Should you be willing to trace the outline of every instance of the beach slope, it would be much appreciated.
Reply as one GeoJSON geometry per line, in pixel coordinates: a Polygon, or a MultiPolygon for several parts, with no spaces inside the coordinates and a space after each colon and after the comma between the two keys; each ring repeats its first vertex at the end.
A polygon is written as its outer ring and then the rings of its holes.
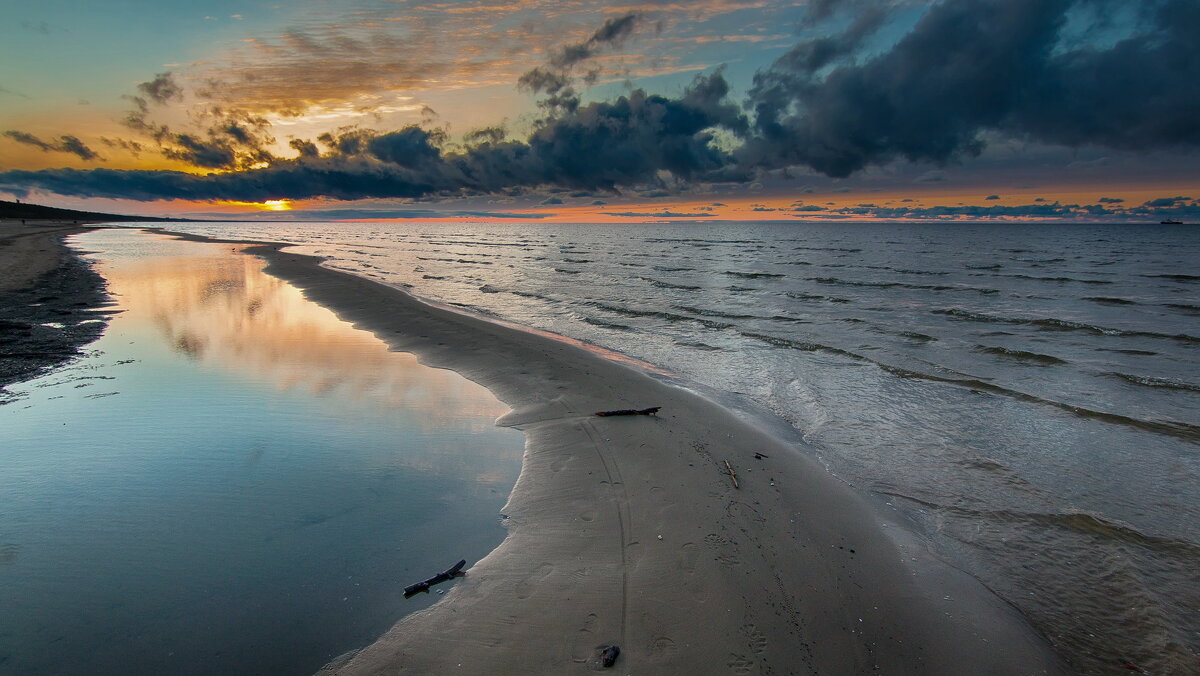
{"type": "Polygon", "coordinates": [[[79,348],[95,340],[104,329],[107,312],[94,310],[106,300],[103,279],[65,245],[65,238],[90,228],[64,222],[44,221],[28,223],[0,220],[0,402],[6,386],[33,378],[39,373],[74,357],[79,348]]]}
{"type": "MultiPolygon", "coordinates": [[[[337,674],[416,673],[558,674],[595,667],[602,646],[621,647],[615,666],[621,673],[1020,674],[1059,673],[1062,667],[1043,639],[1014,611],[972,578],[934,559],[918,541],[791,444],[784,443],[711,401],[569,341],[497,324],[419,301],[399,289],[320,266],[317,258],[283,252],[280,244],[248,247],[269,262],[267,271],[302,288],[308,297],[432,366],[452,369],[485,386],[514,410],[499,422],[525,431],[527,441],[523,469],[505,511],[509,536],[492,554],[471,566],[439,604],[404,618],[375,643],[329,664],[323,671],[337,674]],[[595,411],[662,406],[658,416],[596,417],[595,411]],[[725,462],[738,474],[736,488],[725,462]]],[[[447,567],[459,558],[458,552],[445,551],[447,567]]]]}

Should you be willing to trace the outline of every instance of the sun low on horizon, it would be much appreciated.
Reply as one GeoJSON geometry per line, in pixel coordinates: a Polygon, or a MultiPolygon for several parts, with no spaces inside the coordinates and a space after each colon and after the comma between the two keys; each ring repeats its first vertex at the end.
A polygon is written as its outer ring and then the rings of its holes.
{"type": "Polygon", "coordinates": [[[704,0],[686,5],[462,1],[440,3],[228,1],[180,6],[142,0],[123,4],[67,2],[7,5],[0,48],[0,197],[70,208],[167,217],[268,219],[595,222],[715,221],[1014,220],[1147,222],[1200,219],[1200,92],[1196,87],[1200,9],[1193,0],[1148,0],[1138,3],[1023,0],[704,0]]]}

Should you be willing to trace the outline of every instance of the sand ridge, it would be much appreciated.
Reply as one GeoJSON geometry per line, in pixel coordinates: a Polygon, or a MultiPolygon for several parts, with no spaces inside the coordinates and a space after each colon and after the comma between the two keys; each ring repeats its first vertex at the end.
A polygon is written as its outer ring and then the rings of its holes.
{"type": "MultiPolygon", "coordinates": [[[[934,559],[917,541],[795,447],[778,440],[709,400],[576,345],[421,302],[395,287],[320,266],[317,258],[284,252],[284,245],[264,244],[245,249],[268,260],[267,272],[299,286],[308,297],[431,366],[453,369],[488,388],[514,410],[497,421],[524,431],[527,440],[523,468],[505,509],[509,537],[431,608],[405,617],[376,642],[329,665],[323,674],[420,673],[557,674],[593,669],[600,646],[620,645],[617,673],[846,674],[1037,674],[1062,672],[1060,661],[1023,618],[972,578],[934,559]],[[662,406],[659,416],[596,418],[597,410],[662,406]],[[741,488],[734,488],[724,461],[737,470],[741,488]]],[[[447,565],[460,558],[448,550],[447,565]]]]}

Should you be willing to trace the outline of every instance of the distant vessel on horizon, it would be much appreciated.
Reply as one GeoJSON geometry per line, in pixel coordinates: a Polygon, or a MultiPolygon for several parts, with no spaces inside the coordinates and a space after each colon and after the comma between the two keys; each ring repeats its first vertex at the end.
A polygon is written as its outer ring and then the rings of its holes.
{"type": "Polygon", "coordinates": [[[1180,225],[1184,224],[1180,221],[1167,219],[1167,220],[1160,221],[1160,224],[1167,225],[1180,225]]]}

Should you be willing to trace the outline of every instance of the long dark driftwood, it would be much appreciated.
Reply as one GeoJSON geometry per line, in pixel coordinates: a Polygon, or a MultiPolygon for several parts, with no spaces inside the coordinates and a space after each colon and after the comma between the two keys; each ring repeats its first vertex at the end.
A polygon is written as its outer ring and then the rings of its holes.
{"type": "Polygon", "coordinates": [[[462,570],[466,565],[466,560],[461,560],[446,571],[438,574],[424,581],[405,587],[404,592],[405,599],[422,592],[428,593],[430,586],[438,584],[466,574],[462,570]]]}
{"type": "Polygon", "coordinates": [[[656,415],[661,408],[662,407],[650,407],[652,408],[640,409],[628,409],[596,412],[595,415],[600,416],[619,416],[642,415],[656,415]]]}

